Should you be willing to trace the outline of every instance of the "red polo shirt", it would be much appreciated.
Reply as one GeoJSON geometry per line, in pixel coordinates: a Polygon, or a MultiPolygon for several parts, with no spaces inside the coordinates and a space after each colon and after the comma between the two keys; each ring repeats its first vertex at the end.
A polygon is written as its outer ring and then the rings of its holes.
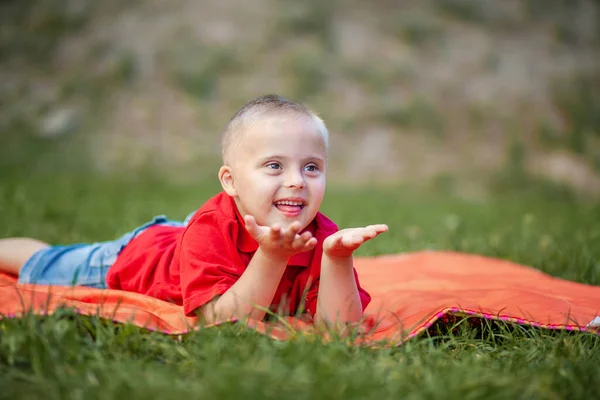
{"type": "MultiPolygon", "coordinates": [[[[258,247],[257,243],[246,230],[233,198],[222,192],[206,202],[194,215],[186,227],[152,226],[132,240],[120,254],[107,273],[108,288],[136,292],[184,306],[185,315],[194,315],[194,310],[211,301],[214,297],[224,294],[242,275],[258,247]]],[[[325,238],[337,231],[337,226],[320,212],[305,230],[310,230],[319,242],[312,251],[297,254],[291,257],[272,301],[271,309],[276,312],[292,315],[303,309],[315,316],[322,255],[322,245],[325,238]]],[[[370,301],[370,295],[359,286],[357,274],[354,272],[362,304],[364,310],[370,301]]]]}

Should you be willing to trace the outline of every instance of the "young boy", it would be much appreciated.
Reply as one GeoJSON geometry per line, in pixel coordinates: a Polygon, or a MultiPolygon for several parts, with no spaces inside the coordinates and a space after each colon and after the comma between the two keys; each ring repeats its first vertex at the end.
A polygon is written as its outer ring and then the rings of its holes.
{"type": "Polygon", "coordinates": [[[227,124],[222,137],[223,165],[217,174],[224,191],[212,198],[184,222],[175,222],[159,217],[114,241],[89,244],[51,246],[33,239],[21,238],[0,240],[0,270],[18,274],[20,283],[67,285],[72,284],[137,292],[182,305],[186,315],[200,314],[208,323],[230,318],[263,320],[267,309],[283,314],[295,314],[307,310],[317,323],[358,322],[371,298],[360,286],[353,265],[352,254],[361,244],[388,230],[386,224],[338,230],[335,224],[318,211],[325,193],[328,143],[328,131],[322,120],[305,106],[270,94],[254,100],[243,106],[227,124]]]}

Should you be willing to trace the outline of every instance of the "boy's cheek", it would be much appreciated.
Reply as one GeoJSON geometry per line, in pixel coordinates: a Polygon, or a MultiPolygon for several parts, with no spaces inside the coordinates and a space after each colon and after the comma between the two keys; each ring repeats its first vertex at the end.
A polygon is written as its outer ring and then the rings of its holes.
{"type": "Polygon", "coordinates": [[[326,188],[326,184],[324,179],[322,182],[321,182],[314,188],[313,193],[315,198],[318,202],[320,204],[323,200],[326,188]]]}

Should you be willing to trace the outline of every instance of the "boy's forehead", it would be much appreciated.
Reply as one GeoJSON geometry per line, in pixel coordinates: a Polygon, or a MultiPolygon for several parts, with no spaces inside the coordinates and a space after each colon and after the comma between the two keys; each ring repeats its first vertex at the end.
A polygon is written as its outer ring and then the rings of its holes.
{"type": "Polygon", "coordinates": [[[281,152],[287,153],[291,151],[295,154],[299,151],[307,156],[311,153],[312,155],[327,160],[328,146],[327,133],[323,131],[316,118],[302,114],[283,112],[285,113],[271,113],[246,121],[237,129],[227,150],[225,158],[230,165],[235,166],[243,160],[249,161],[257,157],[261,157],[266,153],[274,154],[281,152]]]}
{"type": "Polygon", "coordinates": [[[291,127],[300,128],[309,131],[317,131],[318,128],[312,117],[293,113],[277,113],[275,114],[266,115],[258,119],[248,126],[248,130],[261,132],[270,131],[279,131],[283,133],[291,127]]]}
{"type": "Polygon", "coordinates": [[[276,137],[286,138],[294,134],[300,134],[307,139],[313,139],[315,132],[325,143],[325,138],[315,120],[309,116],[288,114],[277,114],[258,119],[241,131],[240,144],[244,146],[254,143],[258,140],[265,139],[270,139],[276,137]]]}

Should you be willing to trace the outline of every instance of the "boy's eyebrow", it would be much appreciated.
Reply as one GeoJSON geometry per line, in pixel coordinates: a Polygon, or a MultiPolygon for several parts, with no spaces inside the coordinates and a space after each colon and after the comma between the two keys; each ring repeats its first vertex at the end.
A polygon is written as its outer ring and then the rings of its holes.
{"type": "MultiPolygon", "coordinates": [[[[261,157],[260,162],[265,162],[271,160],[280,160],[284,161],[288,159],[289,157],[278,155],[271,155],[269,156],[261,157]]],[[[316,156],[310,156],[305,158],[304,161],[311,160],[316,160],[321,162],[325,162],[325,159],[322,157],[316,156]]]]}

